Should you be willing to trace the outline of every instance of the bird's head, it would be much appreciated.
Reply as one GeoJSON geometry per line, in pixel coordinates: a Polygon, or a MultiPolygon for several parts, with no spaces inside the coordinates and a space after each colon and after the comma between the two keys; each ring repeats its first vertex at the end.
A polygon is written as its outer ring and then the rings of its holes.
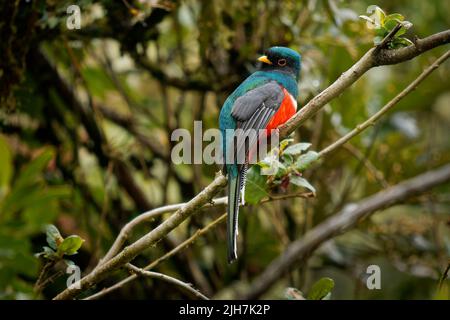
{"type": "Polygon", "coordinates": [[[289,73],[293,75],[298,80],[301,68],[301,55],[296,51],[286,47],[275,46],[270,48],[266,51],[264,56],[261,56],[258,60],[263,63],[262,66],[262,70],[277,70],[289,73]]]}

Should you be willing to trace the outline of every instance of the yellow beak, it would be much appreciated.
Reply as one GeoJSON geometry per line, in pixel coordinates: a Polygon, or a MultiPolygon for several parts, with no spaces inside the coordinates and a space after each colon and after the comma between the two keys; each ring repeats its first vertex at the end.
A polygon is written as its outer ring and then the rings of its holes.
{"type": "Polygon", "coordinates": [[[269,64],[271,65],[272,63],[265,54],[264,56],[259,57],[258,60],[259,61],[264,63],[269,64]]]}

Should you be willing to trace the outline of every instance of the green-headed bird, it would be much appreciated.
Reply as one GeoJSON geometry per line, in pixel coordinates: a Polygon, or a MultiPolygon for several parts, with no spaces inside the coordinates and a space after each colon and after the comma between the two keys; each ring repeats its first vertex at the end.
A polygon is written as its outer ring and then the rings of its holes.
{"type": "Polygon", "coordinates": [[[261,69],[255,72],[244,81],[237,88],[226,100],[220,111],[219,124],[223,139],[222,149],[224,162],[224,170],[228,177],[228,205],[227,230],[228,262],[233,262],[237,257],[237,244],[238,214],[241,195],[245,185],[245,177],[248,164],[248,155],[249,145],[253,147],[260,141],[253,141],[243,146],[236,142],[234,132],[244,133],[250,130],[266,130],[266,132],[276,129],[294,115],[297,109],[298,83],[301,67],[301,55],[294,50],[284,47],[271,47],[258,60],[263,63],[261,69]],[[246,159],[242,162],[236,159],[244,151],[246,159]]]}

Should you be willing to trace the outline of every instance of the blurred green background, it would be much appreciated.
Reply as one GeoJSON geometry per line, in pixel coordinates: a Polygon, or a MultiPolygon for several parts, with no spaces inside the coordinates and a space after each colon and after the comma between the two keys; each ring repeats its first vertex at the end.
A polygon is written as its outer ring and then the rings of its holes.
{"type": "MultiPolygon", "coordinates": [[[[193,129],[193,120],[202,120],[204,129],[217,127],[220,107],[227,96],[256,66],[256,59],[268,46],[283,45],[298,50],[303,58],[299,102],[300,106],[324,89],[361,57],[373,44],[374,34],[358,16],[364,14],[369,5],[376,4],[388,13],[400,13],[414,24],[405,36],[424,37],[450,28],[450,1],[362,1],[312,0],[306,1],[196,0],[174,1],[93,0],[71,1],[13,1],[1,9],[1,40],[0,177],[0,299],[48,299],[64,289],[66,277],[56,265],[49,274],[60,274],[36,294],[32,291],[45,261],[34,256],[46,245],[45,225],[55,224],[63,236],[75,234],[86,240],[78,253],[70,258],[87,274],[110,246],[123,225],[141,212],[164,205],[189,200],[211,181],[219,168],[214,165],[174,165],[170,160],[170,133],[177,128],[193,129]],[[72,3],[81,7],[82,26],[80,30],[68,30],[66,9],[72,3]]],[[[230,266],[226,263],[225,224],[221,224],[179,254],[158,266],[156,270],[190,283],[208,296],[228,297],[231,285],[243,288],[293,241],[347,204],[450,161],[450,108],[449,63],[443,65],[372,128],[357,136],[327,159],[303,173],[317,190],[316,198],[283,200],[241,208],[240,259],[230,266]]],[[[307,293],[313,283],[322,277],[330,277],[336,282],[330,299],[421,299],[448,298],[448,286],[438,295],[438,282],[450,260],[450,188],[448,184],[407,202],[377,213],[353,230],[326,243],[309,258],[286,274],[264,297],[285,299],[285,289],[292,286],[307,293]],[[381,291],[366,288],[366,267],[372,264],[381,266],[381,291]]],[[[296,131],[295,142],[312,142],[311,149],[319,151],[377,111],[407,85],[427,66],[449,48],[444,45],[403,64],[374,68],[296,131]]],[[[146,251],[134,261],[142,267],[157,258],[223,213],[224,207],[204,210],[175,230],[167,240],[146,251]]],[[[157,280],[140,279],[104,297],[130,299],[193,298],[178,288],[157,280]]],[[[121,270],[103,281],[96,290],[115,283],[127,274],[121,270]]],[[[133,241],[155,226],[155,222],[142,226],[132,237],[133,241]]],[[[296,192],[296,187],[290,186],[288,192],[296,192]]]]}

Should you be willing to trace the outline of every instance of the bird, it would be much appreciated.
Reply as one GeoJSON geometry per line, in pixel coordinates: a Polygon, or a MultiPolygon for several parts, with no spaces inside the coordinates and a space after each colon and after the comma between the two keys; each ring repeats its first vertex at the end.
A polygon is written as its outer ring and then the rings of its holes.
{"type": "Polygon", "coordinates": [[[242,134],[251,129],[268,131],[274,130],[291,118],[297,112],[298,83],[301,69],[301,55],[296,51],[287,47],[275,46],[265,50],[264,55],[258,58],[261,63],[261,67],[242,82],[226,99],[221,109],[219,117],[219,127],[222,137],[222,159],[224,163],[223,170],[228,179],[227,234],[227,254],[228,262],[231,263],[237,259],[237,242],[239,205],[245,201],[244,197],[246,174],[248,166],[248,158],[239,162],[236,156],[244,152],[247,158],[250,146],[258,145],[260,137],[255,138],[259,140],[242,144],[236,143],[235,135],[229,134],[235,132],[242,134]]]}

